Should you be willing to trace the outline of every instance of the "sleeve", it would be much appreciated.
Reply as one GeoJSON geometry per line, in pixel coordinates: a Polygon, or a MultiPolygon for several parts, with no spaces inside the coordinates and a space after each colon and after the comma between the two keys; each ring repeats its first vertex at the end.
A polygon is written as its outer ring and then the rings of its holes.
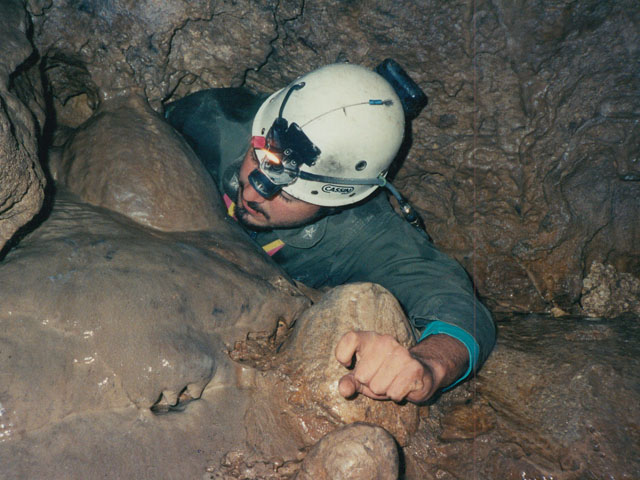
{"type": "Polygon", "coordinates": [[[393,293],[403,307],[415,329],[420,333],[419,340],[434,334],[447,334],[461,341],[469,352],[469,368],[456,384],[480,368],[490,353],[495,343],[495,328],[491,315],[476,297],[471,281],[464,269],[455,261],[438,250],[428,238],[397,215],[389,206],[373,222],[368,222],[361,234],[357,236],[361,244],[365,238],[364,245],[350,245],[354,253],[342,267],[343,281],[367,281],[380,284],[393,293]]]}

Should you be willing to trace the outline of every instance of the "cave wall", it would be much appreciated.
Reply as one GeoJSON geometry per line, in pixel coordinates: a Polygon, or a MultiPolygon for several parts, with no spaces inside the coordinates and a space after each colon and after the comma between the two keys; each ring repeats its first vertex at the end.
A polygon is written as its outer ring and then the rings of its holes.
{"type": "MultiPolygon", "coordinates": [[[[166,102],[207,87],[244,85],[257,90],[271,91],[316,66],[344,59],[372,67],[388,56],[400,61],[429,96],[430,104],[412,124],[411,148],[396,177],[397,185],[419,209],[436,244],[456,257],[473,277],[489,306],[498,311],[579,311],[580,290],[594,260],[636,277],[640,276],[640,94],[640,8],[636,1],[476,1],[440,2],[433,0],[406,2],[267,0],[208,1],[32,0],[25,3],[33,22],[31,38],[41,58],[39,65],[60,126],[79,126],[103,100],[131,91],[141,92],[158,112],[166,102]]],[[[33,138],[29,147],[18,149],[21,156],[34,159],[33,138]]],[[[21,59],[8,61],[9,73],[30,54],[23,53],[21,59]]],[[[40,179],[38,166],[32,162],[33,178],[40,179]]],[[[20,23],[24,46],[28,27],[20,23]]],[[[5,217],[0,219],[3,233],[7,231],[5,217]]]]}
{"type": "Polygon", "coordinates": [[[17,231],[32,219],[40,210],[44,197],[45,177],[39,162],[38,153],[39,136],[44,120],[44,108],[43,89],[38,76],[29,67],[33,65],[37,56],[28,37],[30,20],[20,0],[8,0],[0,4],[0,45],[2,45],[0,56],[0,259],[7,248],[3,248],[9,240],[15,236],[17,231]]]}

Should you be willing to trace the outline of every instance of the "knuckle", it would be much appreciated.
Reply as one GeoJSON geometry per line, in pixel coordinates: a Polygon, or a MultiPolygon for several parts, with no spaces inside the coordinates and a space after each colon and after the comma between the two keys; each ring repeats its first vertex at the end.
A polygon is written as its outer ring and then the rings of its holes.
{"type": "Polygon", "coordinates": [[[401,402],[406,397],[403,394],[395,392],[391,392],[390,394],[389,392],[389,398],[395,402],[401,402]]]}
{"type": "Polygon", "coordinates": [[[411,358],[411,360],[409,363],[409,368],[411,371],[420,373],[424,372],[424,365],[419,361],[414,358],[411,358]]]}
{"type": "Polygon", "coordinates": [[[395,342],[395,345],[393,346],[392,353],[397,356],[401,357],[405,357],[407,359],[413,359],[409,353],[408,349],[407,349],[399,343],[395,342]]]}
{"type": "Polygon", "coordinates": [[[373,382],[369,387],[369,388],[374,394],[379,395],[385,395],[386,393],[386,389],[383,385],[373,382]]]}
{"type": "Polygon", "coordinates": [[[368,378],[362,371],[355,371],[353,375],[353,378],[358,382],[362,384],[367,384],[369,379],[368,378]]]}

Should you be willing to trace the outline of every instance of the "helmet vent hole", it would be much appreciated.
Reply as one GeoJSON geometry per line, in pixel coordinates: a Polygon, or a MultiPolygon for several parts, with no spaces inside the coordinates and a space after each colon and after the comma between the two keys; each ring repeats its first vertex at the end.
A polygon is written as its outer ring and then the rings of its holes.
{"type": "Polygon", "coordinates": [[[316,190],[312,190],[310,193],[313,195],[317,195],[319,192],[316,190]]]}
{"type": "Polygon", "coordinates": [[[361,171],[365,169],[367,165],[367,162],[365,161],[361,161],[356,164],[355,168],[357,171],[361,171]]]}
{"type": "Polygon", "coordinates": [[[356,195],[356,193],[354,192],[350,194],[349,197],[352,197],[356,195]]]}

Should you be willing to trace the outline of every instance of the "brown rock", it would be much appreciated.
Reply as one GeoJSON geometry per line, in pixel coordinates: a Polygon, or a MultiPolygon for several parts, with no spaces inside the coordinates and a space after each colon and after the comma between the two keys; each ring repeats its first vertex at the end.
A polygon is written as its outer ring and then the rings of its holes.
{"type": "Polygon", "coordinates": [[[283,346],[282,370],[290,377],[292,383],[285,395],[287,408],[291,413],[291,420],[307,446],[313,444],[338,425],[360,422],[366,422],[381,426],[391,433],[401,445],[405,445],[418,424],[418,407],[412,404],[398,405],[391,401],[381,402],[359,395],[352,399],[345,399],[338,393],[338,380],[348,372],[334,357],[334,349],[341,337],[350,330],[371,331],[392,336],[405,346],[412,346],[413,338],[408,322],[395,298],[383,288],[374,284],[361,283],[337,287],[325,294],[321,300],[306,311],[299,319],[290,341],[283,346]]]}
{"type": "Polygon", "coordinates": [[[11,239],[18,229],[31,220],[39,211],[43,203],[45,181],[43,172],[38,162],[38,138],[39,128],[33,113],[28,107],[35,108],[37,117],[42,118],[43,111],[36,101],[42,94],[40,84],[31,85],[28,60],[34,51],[26,34],[30,26],[30,21],[21,2],[17,0],[4,1],[0,6],[0,43],[2,47],[0,54],[0,259],[4,245],[11,239]]]}
{"type": "Polygon", "coordinates": [[[583,281],[583,287],[581,301],[581,305],[588,316],[597,317],[613,318],[627,312],[640,315],[640,280],[628,273],[618,273],[612,265],[604,265],[593,261],[589,274],[583,281]]]}
{"type": "Polygon", "coordinates": [[[613,321],[573,318],[559,319],[529,315],[505,318],[499,324],[498,345],[476,380],[446,395],[430,409],[430,415],[404,452],[408,462],[408,478],[540,478],[552,478],[560,480],[579,480],[587,478],[639,478],[640,462],[636,453],[640,436],[637,426],[640,422],[640,412],[630,406],[638,404],[640,377],[640,324],[637,317],[628,315],[613,321]]]}
{"type": "Polygon", "coordinates": [[[296,480],[369,480],[373,479],[386,480],[393,480],[398,478],[399,468],[399,462],[396,445],[393,438],[383,428],[360,423],[355,423],[337,430],[325,436],[314,446],[306,457],[296,476],[296,480]]]}
{"type": "Polygon", "coordinates": [[[3,423],[13,435],[49,425],[72,413],[119,408],[133,404],[144,410],[156,404],[163,409],[177,404],[179,396],[198,398],[214,377],[228,378],[220,364],[235,341],[246,337],[249,331],[269,335],[281,324],[290,325],[308,302],[231,222],[224,221],[224,209],[215,207],[219,196],[210,178],[184,142],[141,101],[124,99],[105,104],[105,110],[74,136],[57,172],[79,195],[114,211],[88,206],[59,188],[50,218],[4,259],[0,271],[0,282],[3,300],[0,314],[4,382],[12,387],[1,394],[0,403],[11,418],[3,423]],[[186,230],[210,230],[170,236],[132,222],[127,216],[150,226],[186,230]],[[171,184],[170,202],[165,202],[167,183],[171,184]]]}
{"type": "Polygon", "coordinates": [[[131,2],[124,0],[105,2],[89,0],[81,2],[55,2],[43,11],[32,6],[36,46],[44,59],[47,75],[58,112],[64,112],[59,120],[76,122],[96,106],[95,102],[136,91],[143,95],[156,110],[160,109],[162,101],[212,86],[237,86],[242,83],[246,70],[258,67],[270,53],[270,40],[276,35],[271,5],[266,2],[241,1],[223,5],[204,0],[186,2],[131,2]],[[68,100],[81,96],[73,106],[68,100]]]}
{"type": "MultiPolygon", "coordinates": [[[[26,432],[59,420],[68,414],[134,405],[147,409],[159,401],[174,406],[185,388],[190,397],[197,398],[216,373],[224,377],[220,356],[249,331],[273,332],[280,319],[290,324],[306,303],[306,299],[270,285],[271,278],[259,276],[259,270],[250,275],[207,247],[205,242],[193,243],[187,238],[163,236],[141,228],[121,216],[78,203],[60,194],[50,219],[21,243],[21,248],[7,256],[0,270],[0,283],[3,294],[2,329],[4,383],[12,387],[0,395],[0,402],[15,419],[12,431],[26,432]]],[[[244,244],[237,234],[226,237],[212,232],[207,240],[218,247],[225,242],[230,250],[244,244]]],[[[272,268],[273,281],[280,274],[272,268]]]]}
{"type": "Polygon", "coordinates": [[[114,99],[104,103],[93,117],[81,126],[66,144],[59,163],[52,162],[51,169],[55,179],[80,197],[82,201],[118,212],[143,225],[166,231],[210,230],[216,227],[222,217],[223,205],[212,180],[197,157],[183,139],[147,105],[144,99],[134,95],[114,99]]]}

